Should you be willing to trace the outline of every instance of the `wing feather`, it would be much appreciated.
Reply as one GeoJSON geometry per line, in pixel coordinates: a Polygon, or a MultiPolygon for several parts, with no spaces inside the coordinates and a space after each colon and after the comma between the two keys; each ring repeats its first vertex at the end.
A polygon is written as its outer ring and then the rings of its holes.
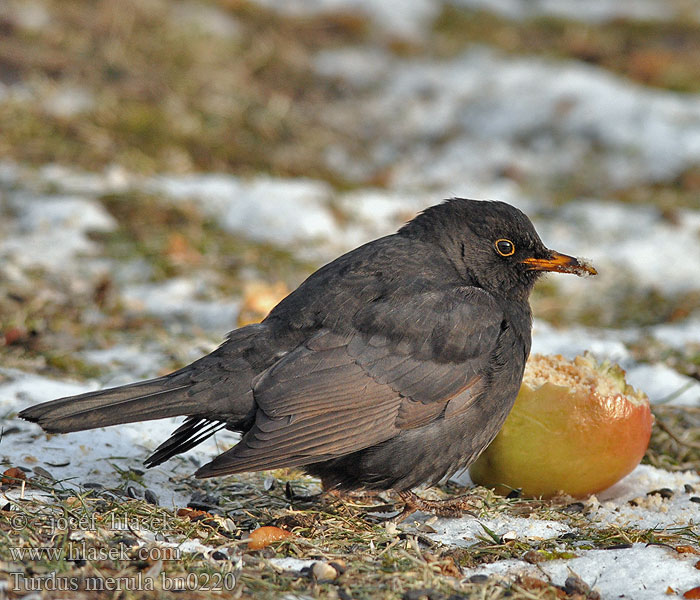
{"type": "Polygon", "coordinates": [[[334,458],[378,444],[397,435],[403,430],[423,426],[435,420],[467,410],[480,393],[489,377],[489,359],[500,330],[501,313],[494,309],[493,299],[481,290],[458,288],[443,294],[432,291],[414,295],[400,302],[395,299],[378,299],[357,312],[351,329],[339,333],[323,328],[286,355],[255,380],[253,392],[258,408],[254,425],[237,445],[200,469],[198,477],[288,466],[299,466],[334,458]]]}

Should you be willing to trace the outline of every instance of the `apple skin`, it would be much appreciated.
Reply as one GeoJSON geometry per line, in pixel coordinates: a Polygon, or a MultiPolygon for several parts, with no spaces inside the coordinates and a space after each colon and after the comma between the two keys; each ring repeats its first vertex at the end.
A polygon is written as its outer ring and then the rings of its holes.
{"type": "Polygon", "coordinates": [[[563,493],[576,497],[585,497],[608,488],[633,470],[643,458],[650,439],[653,420],[648,400],[629,397],[622,393],[602,395],[595,390],[560,386],[548,382],[535,389],[523,384],[514,406],[501,431],[470,469],[471,478],[475,483],[494,488],[500,493],[506,494],[512,489],[521,488],[524,495],[547,498],[563,493]]]}

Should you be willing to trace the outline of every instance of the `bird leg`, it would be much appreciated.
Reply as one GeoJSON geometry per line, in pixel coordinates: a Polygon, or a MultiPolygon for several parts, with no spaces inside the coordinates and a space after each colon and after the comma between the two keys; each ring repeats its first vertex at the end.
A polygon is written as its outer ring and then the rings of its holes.
{"type": "Polygon", "coordinates": [[[464,514],[468,514],[474,516],[471,510],[477,508],[475,501],[483,502],[480,497],[473,495],[464,495],[449,499],[441,500],[430,500],[424,499],[409,490],[398,492],[398,494],[404,503],[404,510],[392,520],[396,522],[400,522],[415,512],[420,511],[430,513],[441,517],[456,518],[464,514]]]}

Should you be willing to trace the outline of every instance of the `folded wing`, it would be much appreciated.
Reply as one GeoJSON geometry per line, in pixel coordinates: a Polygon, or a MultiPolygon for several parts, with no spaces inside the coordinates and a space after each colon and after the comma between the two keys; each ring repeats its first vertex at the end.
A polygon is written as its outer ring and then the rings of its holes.
{"type": "Polygon", "coordinates": [[[488,382],[490,358],[501,330],[502,317],[491,296],[479,288],[461,287],[443,291],[432,291],[403,298],[380,299],[364,307],[354,316],[350,330],[343,332],[322,329],[254,380],[253,392],[258,409],[253,426],[237,445],[200,469],[196,476],[203,477],[248,471],[304,465],[331,459],[380,443],[397,435],[403,430],[422,426],[436,419],[450,417],[468,408],[488,382]]]}

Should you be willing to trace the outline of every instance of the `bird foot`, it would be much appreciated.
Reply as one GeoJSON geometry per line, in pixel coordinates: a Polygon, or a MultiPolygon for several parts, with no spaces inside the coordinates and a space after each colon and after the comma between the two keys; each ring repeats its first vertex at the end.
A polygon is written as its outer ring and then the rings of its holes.
{"type": "Polygon", "coordinates": [[[396,522],[401,522],[416,511],[420,511],[430,513],[440,517],[456,518],[465,514],[476,516],[470,511],[478,507],[475,502],[483,504],[483,500],[479,496],[473,495],[464,495],[449,499],[443,500],[430,500],[424,499],[410,491],[403,491],[398,493],[404,504],[404,510],[392,520],[396,522]]]}
{"type": "Polygon", "coordinates": [[[332,489],[324,491],[325,498],[328,502],[333,503],[339,502],[348,503],[355,506],[355,508],[361,508],[373,512],[394,512],[395,509],[393,503],[376,504],[383,500],[380,496],[381,492],[376,490],[361,490],[341,491],[332,489]]]}
{"type": "Polygon", "coordinates": [[[378,497],[381,492],[380,491],[359,489],[360,490],[345,490],[343,491],[335,489],[324,489],[324,493],[330,496],[341,499],[364,500],[372,500],[378,497]]]}

